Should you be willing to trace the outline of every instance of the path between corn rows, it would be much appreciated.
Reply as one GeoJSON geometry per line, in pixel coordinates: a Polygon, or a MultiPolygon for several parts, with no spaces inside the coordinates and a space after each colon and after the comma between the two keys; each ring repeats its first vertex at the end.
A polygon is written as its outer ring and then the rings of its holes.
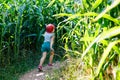
{"type": "Polygon", "coordinates": [[[52,67],[51,67],[47,65],[43,66],[43,72],[38,72],[38,69],[37,68],[32,70],[31,70],[23,75],[21,76],[19,80],[45,80],[45,77],[49,74],[53,73],[55,69],[56,70],[63,66],[61,64],[59,61],[56,61],[53,65],[52,67]]]}

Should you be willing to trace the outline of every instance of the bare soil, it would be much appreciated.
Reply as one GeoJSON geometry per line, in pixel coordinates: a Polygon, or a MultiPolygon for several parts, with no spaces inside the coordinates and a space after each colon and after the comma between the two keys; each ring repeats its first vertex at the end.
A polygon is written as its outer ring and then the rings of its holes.
{"type": "Polygon", "coordinates": [[[49,66],[47,65],[43,66],[43,71],[42,72],[38,72],[38,69],[36,68],[32,70],[31,70],[28,72],[22,75],[19,80],[47,80],[45,79],[47,75],[53,73],[55,69],[56,70],[59,69],[61,67],[61,63],[58,61],[54,63],[53,62],[53,66],[49,66]]]}

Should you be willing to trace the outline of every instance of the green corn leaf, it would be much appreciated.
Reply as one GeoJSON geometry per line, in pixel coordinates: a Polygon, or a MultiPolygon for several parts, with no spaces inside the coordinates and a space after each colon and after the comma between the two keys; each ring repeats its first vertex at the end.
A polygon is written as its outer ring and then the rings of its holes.
{"type": "MultiPolygon", "coordinates": [[[[69,17],[65,20],[64,21],[72,20],[79,17],[84,16],[98,16],[98,14],[94,12],[89,12],[87,13],[82,14],[78,13],[76,14],[72,14],[62,13],[53,15],[54,17],[58,17],[58,18],[66,16],[69,17]]],[[[110,16],[111,15],[106,14],[105,13],[102,17],[112,21],[119,25],[119,20],[110,16]]],[[[94,20],[93,21],[94,23],[94,20]]]]}
{"type": "Polygon", "coordinates": [[[114,51],[120,54],[120,52],[119,47],[115,46],[113,48],[114,51]]]}
{"type": "Polygon", "coordinates": [[[103,64],[104,64],[106,58],[109,54],[109,53],[115,44],[120,43],[120,40],[116,40],[118,41],[111,42],[106,49],[105,49],[101,59],[98,66],[96,76],[98,76],[98,74],[99,74],[103,64]]]}
{"type": "MultiPolygon", "coordinates": [[[[111,15],[106,14],[105,13],[102,17],[112,21],[116,23],[117,24],[119,24],[119,20],[110,16],[111,15]]],[[[80,14],[76,14],[77,16],[75,17],[84,16],[98,16],[98,14],[93,12],[87,12],[89,13],[80,14]]],[[[70,17],[72,17],[71,15],[70,17]]]]}
{"type": "Polygon", "coordinates": [[[101,13],[93,20],[94,22],[101,18],[101,17],[106,15],[103,15],[115,7],[120,3],[120,0],[114,0],[114,2],[101,13]]]}
{"type": "Polygon", "coordinates": [[[4,3],[3,3],[6,8],[9,9],[10,9],[10,6],[8,4],[4,3]]]}
{"type": "Polygon", "coordinates": [[[37,34],[30,34],[28,35],[24,36],[27,37],[37,36],[37,34]]]}
{"type": "Polygon", "coordinates": [[[24,3],[22,6],[21,5],[19,9],[18,10],[21,17],[23,13],[23,12],[25,9],[26,5],[24,3]]]}
{"type": "MultiPolygon", "coordinates": [[[[116,46],[114,46],[113,49],[115,52],[120,53],[120,51],[118,47],[116,46]]],[[[107,46],[108,45],[108,41],[106,40],[102,40],[101,43],[107,46]]]]}
{"type": "Polygon", "coordinates": [[[101,4],[103,0],[96,0],[94,4],[93,2],[92,9],[93,10],[99,6],[101,4]]]}
{"type": "Polygon", "coordinates": [[[80,41],[93,41],[94,39],[94,37],[92,37],[86,36],[88,37],[85,36],[81,38],[80,41]]]}
{"type": "Polygon", "coordinates": [[[47,8],[50,7],[54,4],[55,0],[53,0],[48,4],[47,8]]]}
{"type": "MultiPolygon", "coordinates": [[[[16,23],[9,23],[4,27],[2,35],[3,37],[7,32],[10,27],[16,23]]],[[[4,25],[4,24],[3,23],[3,25],[4,25]]]]}
{"type": "Polygon", "coordinates": [[[64,0],[59,0],[60,3],[64,2],[64,0]]]}
{"type": "Polygon", "coordinates": [[[90,6],[88,5],[86,0],[82,0],[83,4],[83,5],[86,9],[90,6]]]}
{"type": "Polygon", "coordinates": [[[58,18],[66,16],[68,17],[73,15],[71,14],[64,13],[61,13],[53,15],[53,17],[58,17],[58,18]]]}
{"type": "Polygon", "coordinates": [[[107,31],[103,32],[100,36],[99,40],[96,42],[98,42],[107,38],[110,38],[119,34],[120,34],[120,26],[116,27],[114,27],[110,29],[107,31]]]}
{"type": "Polygon", "coordinates": [[[116,26],[118,27],[114,27],[112,28],[107,31],[105,31],[99,35],[97,35],[99,36],[95,38],[93,42],[91,42],[91,43],[83,53],[81,58],[83,59],[86,54],[93,45],[93,44],[101,41],[107,38],[109,38],[117,35],[120,34],[120,26],[116,26]]]}
{"type": "Polygon", "coordinates": [[[39,33],[37,41],[39,42],[41,38],[43,33],[45,30],[43,28],[39,33]]]}
{"type": "Polygon", "coordinates": [[[120,24],[118,19],[114,18],[107,14],[105,14],[104,13],[103,18],[105,18],[112,21],[117,24],[119,25],[120,24]]]}

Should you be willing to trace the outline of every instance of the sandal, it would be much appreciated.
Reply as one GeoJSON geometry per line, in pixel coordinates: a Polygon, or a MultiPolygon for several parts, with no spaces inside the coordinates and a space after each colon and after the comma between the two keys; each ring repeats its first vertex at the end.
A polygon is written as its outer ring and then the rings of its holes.
{"type": "Polygon", "coordinates": [[[53,66],[53,64],[48,64],[48,66],[53,66]]]}
{"type": "Polygon", "coordinates": [[[43,71],[42,68],[42,66],[39,66],[38,69],[39,73],[41,71],[43,71]]]}

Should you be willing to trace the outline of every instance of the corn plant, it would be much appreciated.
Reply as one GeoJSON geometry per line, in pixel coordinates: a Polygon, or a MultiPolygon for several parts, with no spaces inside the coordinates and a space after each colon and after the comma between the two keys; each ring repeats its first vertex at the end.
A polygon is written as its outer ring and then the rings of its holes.
{"type": "MultiPolygon", "coordinates": [[[[66,55],[67,57],[72,56],[79,57],[80,59],[80,64],[82,59],[87,65],[87,67],[90,67],[92,71],[91,72],[92,76],[91,79],[97,79],[95,78],[102,79],[106,78],[107,73],[110,78],[109,74],[113,73],[112,72],[108,73],[107,70],[109,68],[114,69],[110,67],[112,66],[113,67],[116,65],[113,65],[115,57],[115,55],[119,55],[119,45],[118,47],[119,41],[119,28],[120,22],[118,18],[119,18],[119,2],[120,4],[119,0],[111,1],[110,0],[106,1],[101,0],[97,0],[91,1],[93,0],[86,1],[88,0],[81,0],[80,2],[74,1],[75,2],[70,1],[68,1],[69,3],[72,2],[74,6],[70,7],[72,8],[67,7],[69,10],[72,10],[72,13],[69,12],[63,12],[59,14],[57,14],[53,15],[57,18],[65,17],[65,19],[61,22],[58,24],[58,28],[60,31],[64,30],[64,35],[63,33],[62,39],[65,43],[64,45],[64,49],[65,49],[67,54],[66,55]],[[79,8],[78,11],[74,8],[79,8]],[[74,12],[74,9],[75,9],[76,12],[74,12]],[[106,6],[110,5],[109,6],[109,7],[106,6]],[[104,73],[107,72],[106,74],[104,73]],[[98,68],[97,66],[98,64],[98,68]],[[114,11],[116,12],[113,12],[114,11]],[[118,27],[115,27],[116,26],[118,27]],[[104,75],[106,76],[103,76],[104,75]]],[[[117,67],[119,64],[120,63],[117,63],[117,67]]],[[[117,74],[112,75],[114,76],[117,74]]],[[[119,60],[118,58],[117,62],[119,60]]],[[[65,9],[63,10],[65,11],[65,9]]],[[[117,77],[113,77],[115,78],[117,77]]]]}
{"type": "Polygon", "coordinates": [[[22,51],[36,51],[40,50],[41,43],[43,38],[41,36],[43,33],[45,28],[44,26],[49,23],[51,23],[55,24],[57,32],[56,39],[57,44],[62,45],[61,46],[65,51],[65,57],[66,57],[73,61],[74,63],[71,62],[69,66],[68,64],[68,70],[66,67],[65,73],[63,70],[63,75],[66,74],[63,77],[69,80],[74,79],[84,79],[85,74],[90,79],[103,79],[110,78],[112,73],[112,78],[117,79],[118,79],[119,75],[120,75],[119,68],[119,62],[120,54],[119,47],[120,39],[119,41],[120,29],[120,22],[119,18],[120,12],[120,1],[118,0],[63,0],[32,0],[34,1],[28,0],[0,0],[0,39],[0,66],[10,65],[11,63],[15,61],[19,61],[23,58],[30,54],[26,53],[22,53],[22,51]],[[83,72],[83,77],[80,76],[83,72]],[[74,74],[77,73],[77,75],[74,74]],[[68,71],[68,76],[67,74],[68,71]]]}
{"type": "Polygon", "coordinates": [[[57,22],[54,17],[51,16],[55,13],[57,12],[52,10],[53,9],[58,9],[54,6],[52,7],[48,6],[48,5],[50,1],[48,0],[33,0],[35,1],[25,0],[21,1],[17,0],[11,0],[9,1],[5,0],[1,0],[0,7],[1,12],[0,13],[0,32],[1,30],[0,39],[0,57],[1,65],[6,65],[6,63],[10,63],[7,65],[11,64],[11,62],[18,60],[25,57],[30,54],[24,53],[21,52],[26,51],[28,50],[34,52],[32,51],[36,51],[40,52],[40,48],[43,38],[41,37],[45,29],[45,25],[49,23],[51,23],[56,24],[57,22]],[[5,59],[7,56],[7,60],[5,59]]]}

